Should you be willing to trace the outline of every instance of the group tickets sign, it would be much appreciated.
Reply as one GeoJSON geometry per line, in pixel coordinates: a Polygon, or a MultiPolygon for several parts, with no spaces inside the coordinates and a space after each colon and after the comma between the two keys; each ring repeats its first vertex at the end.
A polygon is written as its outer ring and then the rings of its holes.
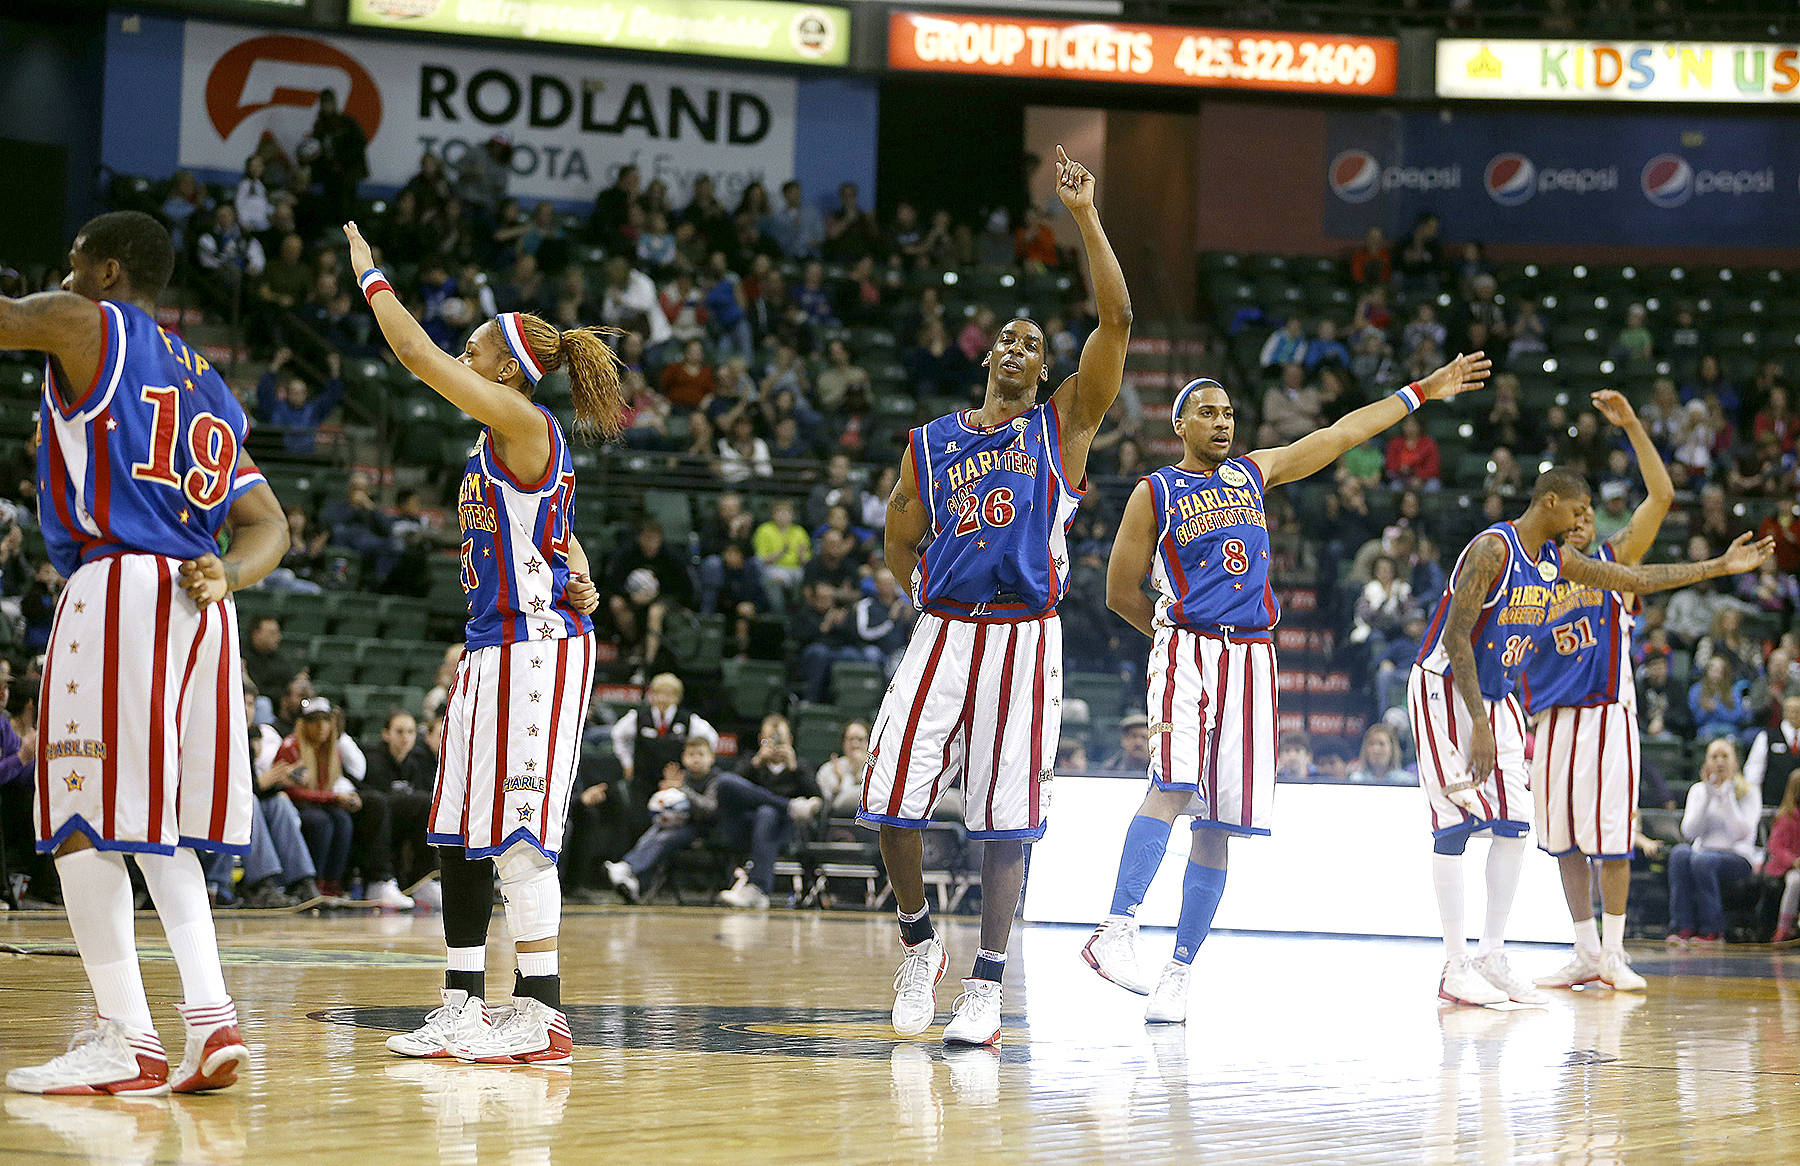
{"type": "Polygon", "coordinates": [[[428,32],[543,41],[598,47],[740,58],[777,62],[842,66],[848,61],[849,13],[844,7],[737,0],[377,0],[349,0],[349,21],[354,24],[428,32]]]}
{"type": "Polygon", "coordinates": [[[1767,103],[1800,101],[1800,45],[1708,42],[1443,39],[1437,43],[1437,94],[1449,98],[1660,102],[1767,103]]]}
{"type": "Polygon", "coordinates": [[[898,12],[889,14],[889,67],[900,70],[1195,87],[1375,95],[1393,95],[1397,76],[1397,43],[1389,38],[1064,21],[1031,17],[898,12]]]}
{"type": "Polygon", "coordinates": [[[792,78],[449,46],[437,42],[291,34],[189,20],[183,40],[178,154],[181,167],[237,174],[266,130],[291,153],[312,127],[320,92],[330,89],[367,135],[371,184],[393,188],[407,183],[425,152],[436,153],[453,167],[464,152],[502,134],[513,145],[511,193],[521,198],[583,203],[613,180],[622,164],[637,163],[646,182],[661,177],[678,203],[686,199],[695,175],[710,174],[728,204],[752,181],[777,182],[794,173],[798,82],[792,78]]]}

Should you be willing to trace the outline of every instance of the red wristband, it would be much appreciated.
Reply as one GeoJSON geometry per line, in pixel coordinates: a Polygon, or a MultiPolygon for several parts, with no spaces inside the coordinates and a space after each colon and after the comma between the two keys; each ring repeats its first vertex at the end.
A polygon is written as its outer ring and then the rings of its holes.
{"type": "Polygon", "coordinates": [[[373,298],[376,293],[383,290],[393,293],[394,289],[379,269],[371,268],[360,277],[359,282],[366,300],[372,304],[373,298]]]}

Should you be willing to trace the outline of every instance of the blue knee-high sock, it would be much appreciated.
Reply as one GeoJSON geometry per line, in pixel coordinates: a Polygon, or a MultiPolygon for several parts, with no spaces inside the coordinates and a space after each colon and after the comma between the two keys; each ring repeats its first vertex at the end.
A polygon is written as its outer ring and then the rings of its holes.
{"type": "Polygon", "coordinates": [[[1172,824],[1151,816],[1136,815],[1130,823],[1124,844],[1111,907],[1111,914],[1133,916],[1145,897],[1166,850],[1172,824]]]}
{"type": "Polygon", "coordinates": [[[1226,870],[1208,867],[1189,861],[1184,874],[1182,903],[1176,930],[1176,944],[1173,958],[1177,963],[1191,964],[1209,932],[1226,883],[1226,870]]]}

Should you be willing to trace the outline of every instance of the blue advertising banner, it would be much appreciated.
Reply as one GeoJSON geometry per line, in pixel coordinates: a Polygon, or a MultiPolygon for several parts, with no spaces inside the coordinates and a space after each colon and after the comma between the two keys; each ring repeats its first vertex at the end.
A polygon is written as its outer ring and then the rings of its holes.
{"type": "Polygon", "coordinates": [[[1397,234],[1423,209],[1437,213],[1448,237],[1493,243],[1784,247],[1800,245],[1800,119],[1667,115],[1456,114],[1342,114],[1330,118],[1326,167],[1325,230],[1331,237],[1358,238],[1372,225],[1397,234]]]}

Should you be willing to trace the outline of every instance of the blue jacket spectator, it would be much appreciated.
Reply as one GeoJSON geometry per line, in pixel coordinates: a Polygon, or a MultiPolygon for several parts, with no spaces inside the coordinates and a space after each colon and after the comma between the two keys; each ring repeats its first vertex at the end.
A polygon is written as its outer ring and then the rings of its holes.
{"type": "Polygon", "coordinates": [[[1745,703],[1746,685],[1733,681],[1729,664],[1722,656],[1715,656],[1708,661],[1702,678],[1691,686],[1689,693],[1689,705],[1692,712],[1698,738],[1708,740],[1720,736],[1734,736],[1748,724],[1751,714],[1745,703]]]}
{"type": "Polygon", "coordinates": [[[284,367],[293,355],[290,349],[283,348],[277,351],[269,369],[259,381],[257,416],[261,422],[284,429],[283,446],[289,453],[310,454],[316,451],[317,428],[336,408],[344,395],[340,357],[333,351],[326,356],[330,376],[316,397],[305,379],[294,373],[283,374],[284,367]]]}
{"type": "Polygon", "coordinates": [[[790,180],[782,186],[783,206],[771,212],[760,223],[761,232],[775,242],[786,256],[793,259],[803,259],[817,256],[825,234],[823,217],[816,208],[804,202],[801,184],[796,180],[790,180]]]}
{"type": "Polygon", "coordinates": [[[1260,366],[1265,369],[1275,368],[1292,363],[1301,363],[1305,361],[1308,347],[1301,320],[1297,317],[1287,319],[1283,327],[1270,335],[1260,354],[1260,366]]]}
{"type": "Polygon", "coordinates": [[[1322,365],[1330,364],[1340,368],[1348,368],[1351,362],[1351,353],[1337,335],[1336,323],[1327,320],[1320,323],[1317,337],[1303,344],[1304,353],[1303,362],[1309,373],[1316,371],[1322,365]]]}

